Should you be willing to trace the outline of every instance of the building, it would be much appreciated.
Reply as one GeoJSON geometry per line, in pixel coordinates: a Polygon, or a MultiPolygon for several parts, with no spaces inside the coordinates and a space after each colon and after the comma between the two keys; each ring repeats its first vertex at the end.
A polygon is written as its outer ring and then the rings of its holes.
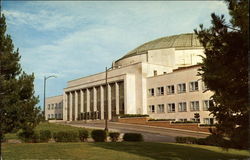
{"type": "MultiPolygon", "coordinates": [[[[201,80],[197,75],[198,63],[202,61],[200,54],[204,56],[204,50],[195,34],[189,33],[160,38],[146,43],[138,47],[126,54],[121,58],[112,63],[112,67],[107,71],[107,81],[108,85],[106,85],[106,72],[103,72],[85,77],[68,81],[67,86],[64,90],[63,97],[60,98],[63,100],[63,120],[68,121],[87,119],[104,119],[105,114],[108,109],[108,119],[112,119],[118,115],[125,114],[148,114],[153,118],[159,119],[194,120],[194,113],[199,113],[201,122],[204,123],[213,123],[213,120],[206,108],[209,103],[209,99],[212,94],[210,91],[203,93],[201,80]]],[[[47,103],[46,112],[48,118],[47,110],[49,102],[47,103]]]]}
{"type": "Polygon", "coordinates": [[[46,120],[51,119],[56,119],[60,120],[63,119],[63,95],[58,95],[60,96],[55,96],[46,98],[46,120]]]}

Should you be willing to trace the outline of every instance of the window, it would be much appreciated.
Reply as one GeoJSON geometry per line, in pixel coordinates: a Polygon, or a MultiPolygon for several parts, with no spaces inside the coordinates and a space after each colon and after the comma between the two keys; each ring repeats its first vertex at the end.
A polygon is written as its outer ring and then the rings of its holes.
{"type": "Polygon", "coordinates": [[[51,109],[54,109],[54,104],[52,104],[51,107],[51,109]]]}
{"type": "Polygon", "coordinates": [[[199,111],[199,101],[193,101],[191,102],[190,103],[190,111],[199,111]]]}
{"type": "Polygon", "coordinates": [[[62,116],[60,112],[58,115],[58,118],[62,118],[62,116]]]}
{"type": "Polygon", "coordinates": [[[148,90],[148,95],[150,96],[154,96],[154,88],[152,88],[148,90]]]}
{"type": "Polygon", "coordinates": [[[149,112],[154,113],[155,113],[155,106],[153,105],[149,105],[149,112]]]}
{"type": "Polygon", "coordinates": [[[178,84],[178,93],[182,93],[186,92],[186,84],[184,83],[180,84],[178,84]]]}
{"type": "Polygon", "coordinates": [[[48,114],[48,120],[50,118],[50,114],[48,114]]]}
{"type": "Polygon", "coordinates": [[[202,80],[202,90],[207,90],[208,89],[204,82],[202,80]]]}
{"type": "Polygon", "coordinates": [[[54,118],[54,116],[55,115],[51,114],[51,118],[54,118]]]}
{"type": "Polygon", "coordinates": [[[182,118],[180,119],[179,120],[179,121],[184,122],[188,121],[187,120],[186,118],[182,118]]]}
{"type": "Polygon", "coordinates": [[[203,109],[204,111],[208,111],[209,107],[213,105],[212,103],[214,102],[211,100],[204,100],[203,103],[203,109]]]}
{"type": "Polygon", "coordinates": [[[157,76],[157,70],[154,70],[154,76],[157,76]]]}
{"type": "Polygon", "coordinates": [[[198,85],[198,81],[193,81],[195,82],[190,82],[189,85],[189,91],[198,91],[198,87],[199,89],[198,85]]]}
{"type": "Polygon", "coordinates": [[[50,110],[50,104],[48,104],[48,110],[50,110]]]}
{"type": "Polygon", "coordinates": [[[57,119],[57,114],[55,114],[55,119],[57,119]]]}
{"type": "Polygon", "coordinates": [[[175,92],[174,85],[171,85],[167,86],[167,94],[174,94],[175,92]]]}
{"type": "Polygon", "coordinates": [[[200,123],[200,119],[198,118],[191,118],[190,120],[194,122],[196,122],[200,123]]]}
{"type": "Polygon", "coordinates": [[[204,123],[205,124],[214,124],[214,118],[205,118],[203,119],[204,123]]]}
{"type": "Polygon", "coordinates": [[[169,104],[168,105],[168,112],[175,112],[175,103],[171,103],[169,104]]]}
{"type": "Polygon", "coordinates": [[[157,96],[164,95],[164,87],[158,87],[157,90],[157,96]]]}
{"type": "Polygon", "coordinates": [[[165,112],[164,108],[164,104],[159,104],[158,107],[157,113],[164,113],[165,112]]]}
{"type": "Polygon", "coordinates": [[[186,112],[187,111],[187,107],[186,102],[180,102],[178,105],[178,111],[181,112],[186,112]]]}
{"type": "Polygon", "coordinates": [[[58,108],[58,104],[56,102],[55,107],[56,110],[58,108]]]}

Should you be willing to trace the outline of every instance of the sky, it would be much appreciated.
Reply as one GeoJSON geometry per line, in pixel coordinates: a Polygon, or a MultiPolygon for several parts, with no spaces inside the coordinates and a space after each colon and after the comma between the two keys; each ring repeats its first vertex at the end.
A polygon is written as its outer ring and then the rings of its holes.
{"type": "Polygon", "coordinates": [[[105,71],[105,66],[110,67],[112,62],[120,58],[131,50],[146,42],[162,37],[185,33],[191,33],[202,24],[206,27],[211,26],[211,19],[210,15],[214,12],[219,15],[225,15],[227,22],[230,18],[228,12],[227,5],[222,1],[128,1],[2,1],[2,8],[7,20],[7,33],[11,35],[15,48],[19,48],[22,69],[27,73],[35,73],[35,94],[40,98],[39,106],[43,106],[43,82],[44,76],[56,75],[58,77],[47,79],[46,96],[54,96],[63,94],[63,89],[67,87],[67,81],[105,71]]]}

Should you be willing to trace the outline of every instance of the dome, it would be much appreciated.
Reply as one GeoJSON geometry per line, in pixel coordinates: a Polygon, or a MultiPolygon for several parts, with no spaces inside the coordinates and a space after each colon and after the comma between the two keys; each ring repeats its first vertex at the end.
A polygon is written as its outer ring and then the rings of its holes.
{"type": "Polygon", "coordinates": [[[199,41],[196,34],[192,33],[188,33],[184,34],[176,35],[171,36],[163,37],[143,44],[124,55],[123,57],[116,61],[118,61],[128,57],[139,55],[147,53],[147,51],[151,50],[162,49],[170,48],[183,49],[199,49],[203,47],[199,41]]]}

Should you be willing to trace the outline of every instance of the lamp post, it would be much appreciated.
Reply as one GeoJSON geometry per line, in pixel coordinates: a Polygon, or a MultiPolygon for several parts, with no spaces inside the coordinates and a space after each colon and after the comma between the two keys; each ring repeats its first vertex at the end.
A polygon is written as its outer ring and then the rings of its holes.
{"type": "Polygon", "coordinates": [[[44,109],[43,107],[44,111],[44,119],[45,117],[45,113],[46,99],[46,80],[50,78],[56,78],[56,76],[54,75],[50,75],[52,76],[47,76],[49,77],[44,76],[44,109]]]}

